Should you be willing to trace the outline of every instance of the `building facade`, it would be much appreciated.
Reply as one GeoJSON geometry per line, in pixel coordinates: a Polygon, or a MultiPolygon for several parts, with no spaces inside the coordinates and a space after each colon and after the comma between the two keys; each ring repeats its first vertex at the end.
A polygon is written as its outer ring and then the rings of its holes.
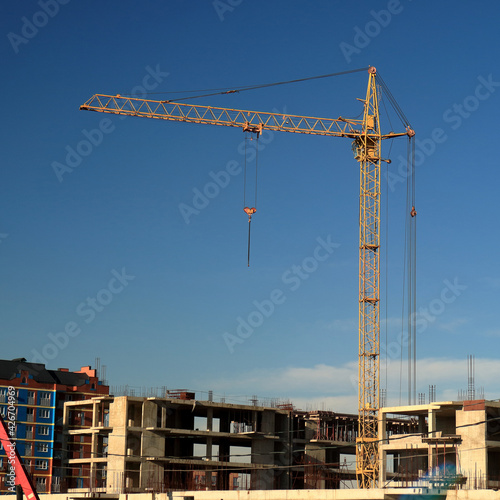
{"type": "MultiPolygon", "coordinates": [[[[64,490],[63,477],[63,427],[62,423],[64,403],[68,401],[89,399],[98,395],[109,394],[109,388],[98,379],[96,371],[89,366],[82,367],[79,371],[71,372],[67,369],[47,370],[43,364],[29,363],[23,358],[11,360],[0,360],[0,414],[5,418],[14,412],[16,427],[16,446],[26,468],[38,492],[55,493],[64,490]],[[7,397],[9,392],[15,394],[13,406],[7,397]]],[[[7,468],[4,451],[0,447],[0,494],[8,491],[4,481],[7,468]]]]}

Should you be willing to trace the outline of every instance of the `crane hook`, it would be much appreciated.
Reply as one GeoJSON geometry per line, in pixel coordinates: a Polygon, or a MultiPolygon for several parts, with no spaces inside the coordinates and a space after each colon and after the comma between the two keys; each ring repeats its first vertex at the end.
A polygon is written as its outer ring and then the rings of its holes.
{"type": "Polygon", "coordinates": [[[413,205],[410,213],[411,217],[415,217],[417,214],[416,210],[414,206],[413,205]]]}

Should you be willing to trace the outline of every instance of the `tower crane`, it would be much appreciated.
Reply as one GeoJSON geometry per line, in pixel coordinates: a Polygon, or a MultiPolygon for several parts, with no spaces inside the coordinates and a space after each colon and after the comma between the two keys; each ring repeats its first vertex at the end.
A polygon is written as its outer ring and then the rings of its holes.
{"type": "Polygon", "coordinates": [[[378,435],[380,348],[380,191],[381,165],[381,140],[405,136],[411,138],[416,134],[408,125],[404,132],[382,133],[380,127],[378,95],[376,82],[377,72],[374,67],[368,67],[369,76],[366,97],[362,99],[364,110],[362,119],[338,118],[326,118],[225,108],[174,102],[167,100],[161,101],[115,95],[96,94],[80,106],[81,110],[182,122],[233,127],[238,127],[258,135],[264,130],[348,138],[353,140],[353,150],[360,167],[359,263],[359,318],[358,385],[358,435],[356,441],[356,474],[359,488],[373,488],[378,486],[380,466],[378,435]]]}

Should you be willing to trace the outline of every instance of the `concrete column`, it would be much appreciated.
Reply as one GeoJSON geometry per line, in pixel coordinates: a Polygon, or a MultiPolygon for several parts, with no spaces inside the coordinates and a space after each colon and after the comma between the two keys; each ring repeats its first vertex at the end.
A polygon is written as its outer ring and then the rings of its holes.
{"type": "MultiPolygon", "coordinates": [[[[90,436],[91,442],[90,465],[90,469],[89,473],[90,479],[90,488],[95,487],[96,483],[96,465],[94,461],[98,456],[97,452],[98,450],[98,438],[99,434],[91,431],[90,436]]],[[[98,413],[100,405],[97,401],[93,401],[92,406],[92,428],[96,428],[98,425],[98,413]]]]}
{"type": "Polygon", "coordinates": [[[387,436],[386,427],[386,414],[382,412],[379,412],[378,428],[379,450],[379,468],[380,474],[379,487],[380,487],[387,482],[386,473],[387,468],[386,465],[386,451],[382,450],[382,445],[386,443],[387,436]]]}
{"type": "MultiPolygon", "coordinates": [[[[211,432],[213,429],[213,408],[208,406],[207,411],[207,431],[211,432]]],[[[208,436],[206,442],[206,460],[212,460],[212,447],[213,441],[211,436],[208,436]]],[[[211,471],[206,471],[205,478],[206,476],[206,485],[207,489],[212,489],[212,475],[211,471]]]]}
{"type": "Polygon", "coordinates": [[[436,431],[436,410],[434,409],[429,409],[428,414],[428,431],[429,437],[436,437],[436,434],[434,434],[436,431]]]}
{"type": "Polygon", "coordinates": [[[98,425],[98,403],[97,401],[93,401],[92,410],[92,422],[91,426],[93,427],[97,427],[98,425]]]}
{"type": "MultiPolygon", "coordinates": [[[[251,448],[252,458],[252,463],[258,464],[275,465],[274,460],[274,443],[272,440],[262,439],[253,439],[251,448]]],[[[275,471],[272,469],[264,469],[262,470],[253,470],[251,474],[251,489],[267,490],[274,488],[274,477],[275,471]]]]}
{"type": "Polygon", "coordinates": [[[118,492],[124,487],[125,465],[125,459],[127,452],[127,426],[128,404],[127,397],[117,397],[110,403],[109,410],[109,424],[112,428],[112,432],[109,434],[108,447],[108,473],[106,481],[107,490],[113,492],[118,492]]]}
{"type": "Polygon", "coordinates": [[[157,415],[158,407],[154,401],[147,400],[143,402],[142,415],[142,427],[157,427],[157,415]]]}
{"type": "Polygon", "coordinates": [[[310,443],[306,445],[304,457],[306,465],[304,476],[304,489],[325,489],[325,481],[321,471],[326,460],[326,452],[325,448],[314,443],[310,443]]]}
{"type": "MultiPolygon", "coordinates": [[[[429,409],[428,414],[428,437],[436,437],[436,410],[429,409]]],[[[428,462],[429,470],[432,471],[437,467],[437,455],[432,445],[428,444],[428,462]]]]}

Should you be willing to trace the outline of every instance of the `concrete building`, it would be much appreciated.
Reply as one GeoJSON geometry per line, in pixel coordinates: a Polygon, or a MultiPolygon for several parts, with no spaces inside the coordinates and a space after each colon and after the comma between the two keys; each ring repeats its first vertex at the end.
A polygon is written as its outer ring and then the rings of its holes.
{"type": "MultiPolygon", "coordinates": [[[[24,358],[10,360],[0,360],[0,414],[6,418],[10,412],[15,412],[16,432],[16,447],[38,491],[49,493],[63,491],[62,478],[63,474],[62,451],[63,425],[62,427],[63,406],[66,401],[88,399],[97,395],[109,393],[109,388],[101,383],[93,369],[89,366],[82,367],[79,371],[71,372],[67,369],[47,370],[43,364],[26,362],[24,358]],[[15,390],[15,396],[13,401],[7,397],[9,389],[11,394],[15,390]]],[[[4,450],[0,448],[0,493],[8,492],[5,484],[6,464],[4,450]]]]}
{"type": "MultiPolygon", "coordinates": [[[[342,482],[355,480],[355,441],[357,434],[357,416],[330,412],[306,412],[294,410],[291,406],[272,408],[252,404],[246,405],[196,400],[193,393],[182,392],[170,393],[165,397],[101,397],[86,401],[66,402],[64,414],[66,461],[68,491],[78,493],[88,492],[117,493],[129,492],[213,489],[217,490],[248,489],[254,490],[339,488],[342,482]]],[[[407,422],[390,420],[388,425],[400,432],[410,431],[407,422]]]]}
{"type": "Polygon", "coordinates": [[[476,400],[434,403],[421,405],[382,408],[380,415],[380,436],[383,443],[380,447],[383,483],[392,486],[411,486],[455,484],[458,488],[471,489],[498,489],[500,485],[500,402],[476,400]],[[414,422],[414,432],[402,434],[387,431],[387,420],[389,415],[407,419],[414,422]],[[393,471],[392,480],[387,476],[387,456],[392,457],[393,471]]]}
{"type": "Polygon", "coordinates": [[[204,481],[197,482],[205,488],[230,489],[230,474],[251,478],[254,489],[263,489],[291,487],[290,471],[287,467],[283,472],[279,467],[292,464],[291,417],[288,411],[255,406],[237,405],[195,400],[190,393],[181,393],[172,398],[110,397],[96,398],[83,402],[69,402],[65,404],[64,425],[67,430],[66,439],[68,475],[67,480],[69,490],[79,488],[103,490],[108,492],[177,489],[196,489],[195,479],[203,472],[204,481]]]}

